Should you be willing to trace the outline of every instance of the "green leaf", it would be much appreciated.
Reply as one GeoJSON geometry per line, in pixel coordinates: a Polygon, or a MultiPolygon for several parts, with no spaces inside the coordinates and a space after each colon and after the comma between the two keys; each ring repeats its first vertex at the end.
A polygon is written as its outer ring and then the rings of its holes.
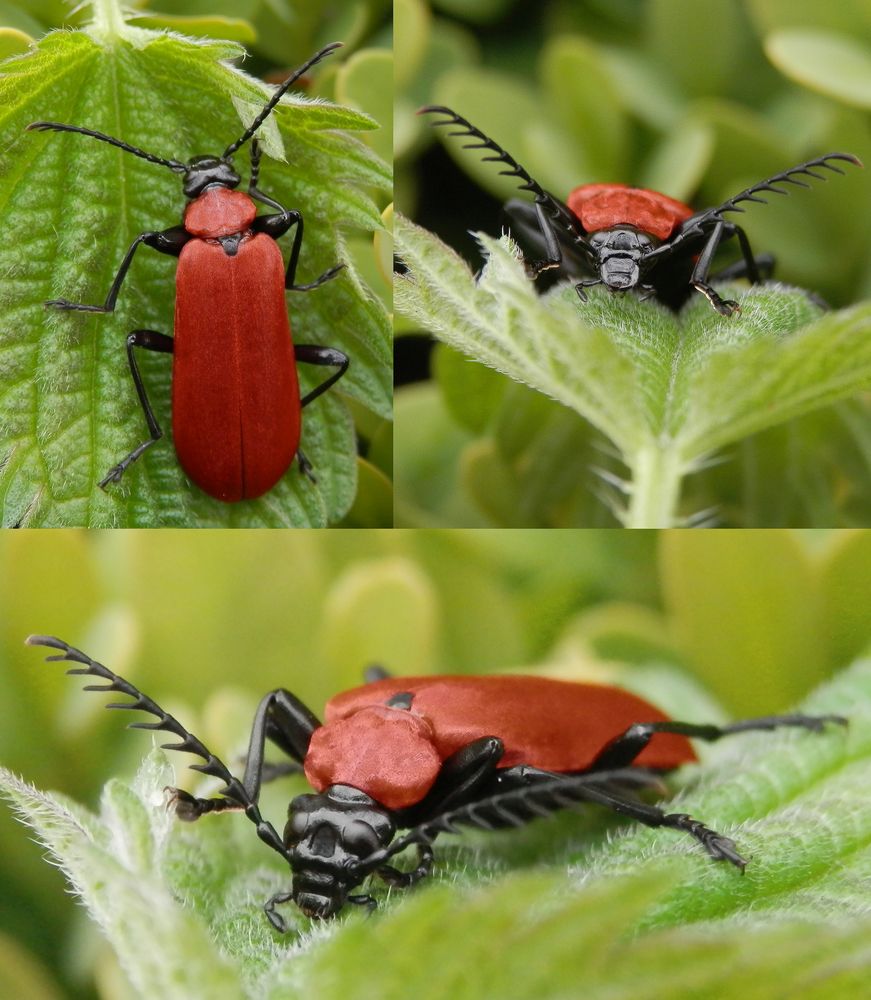
{"type": "Polygon", "coordinates": [[[253,44],[256,40],[256,32],[249,22],[240,18],[216,16],[175,16],[156,12],[152,14],[142,14],[131,17],[128,23],[145,28],[169,30],[185,34],[189,36],[226,39],[245,44],[253,44]]]}
{"type": "Polygon", "coordinates": [[[392,119],[393,53],[385,49],[369,49],[355,54],[341,67],[337,74],[336,93],[337,99],[372,116],[374,120],[385,123],[383,127],[371,133],[368,137],[370,143],[379,155],[386,160],[392,159],[392,130],[389,126],[392,119]]]}
{"type": "Polygon", "coordinates": [[[421,0],[396,0],[394,8],[394,24],[396,36],[404,40],[406,44],[398,45],[395,52],[395,87],[398,92],[409,84],[417,73],[426,53],[431,25],[431,13],[428,6],[421,0]]]}
{"type": "MultiPolygon", "coordinates": [[[[242,130],[234,101],[243,109],[263,106],[264,86],[222,63],[242,53],[231,43],[193,42],[124,25],[119,38],[104,24],[102,34],[59,32],[46,37],[30,55],[4,63],[0,131],[5,151],[0,216],[10,238],[0,256],[0,270],[15,278],[4,282],[0,328],[0,424],[4,426],[1,481],[4,524],[110,526],[310,526],[337,522],[349,507],[355,492],[356,460],[353,427],[337,390],[327,394],[305,411],[303,446],[319,477],[315,487],[293,467],[268,496],[230,506],[206,497],[185,480],[168,440],[151,447],[120,484],[102,492],[95,484],[147,434],[126,361],[123,338],[135,327],[171,331],[175,261],[143,249],[137,254],[113,316],[45,311],[43,301],[59,297],[101,303],[122,257],[136,234],[173,225],[183,205],[177,181],[168,171],[81,136],[25,133],[25,125],[37,119],[86,124],[162,156],[181,157],[222,149],[242,130]]],[[[260,186],[282,203],[301,209],[307,221],[300,274],[307,281],[346,257],[344,229],[380,229],[380,213],[368,190],[390,186],[387,167],[349,132],[375,128],[372,119],[349,109],[290,96],[274,116],[268,150],[283,141],[288,165],[264,159],[260,186]]],[[[353,363],[339,390],[384,417],[390,414],[392,360],[388,315],[349,265],[329,286],[288,299],[297,341],[332,345],[349,353],[353,363]]],[[[140,361],[145,383],[163,430],[169,431],[169,365],[167,357],[153,354],[140,361]]],[[[303,392],[321,381],[324,373],[300,367],[303,392]]]]}
{"type": "Polygon", "coordinates": [[[36,828],[42,844],[59,863],[65,875],[118,954],[127,977],[141,996],[188,997],[199,991],[223,1000],[236,1000],[244,995],[236,972],[210,940],[200,917],[179,904],[166,880],[160,876],[171,822],[162,801],[164,785],[172,783],[172,772],[162,751],[147,759],[133,788],[114,779],[104,789],[100,817],[91,815],[82,808],[29,786],[4,769],[0,769],[0,786],[22,820],[36,828]]]}
{"type": "Polygon", "coordinates": [[[605,181],[626,174],[627,124],[610,69],[598,46],[578,36],[556,36],[544,49],[541,60],[546,106],[553,108],[571,135],[584,137],[583,148],[584,169],[568,181],[568,190],[583,178],[605,181]]]}
{"type": "Polygon", "coordinates": [[[773,33],[765,39],[765,51],[773,63],[786,75],[797,82],[825,95],[860,108],[871,108],[871,48],[850,36],[803,29],[788,29],[773,33]]]}
{"type": "Polygon", "coordinates": [[[669,612],[673,634],[710,689],[738,715],[759,710],[760,705],[771,711],[784,709],[829,672],[825,631],[818,617],[819,600],[814,585],[815,576],[812,558],[798,535],[784,531],[759,531],[751,532],[716,532],[708,539],[704,533],[670,532],[660,538],[664,598],[669,612]],[[744,682],[737,680],[730,665],[741,662],[744,682]]]}
{"type": "Polygon", "coordinates": [[[625,484],[614,483],[629,499],[624,508],[617,497],[615,511],[626,525],[646,527],[678,524],[682,480],[722,447],[858,393],[871,384],[871,302],[823,315],[804,292],[774,284],[725,288],[721,294],[740,297],[741,313],[727,318],[718,315],[701,295],[694,295],[678,316],[658,304],[595,289],[582,307],[570,285],[564,283],[539,297],[511,241],[478,236],[488,260],[478,280],[458,257],[434,237],[403,219],[396,219],[397,249],[410,270],[396,280],[396,308],[461,352],[566,405],[586,419],[614,443],[630,473],[625,484]]]}

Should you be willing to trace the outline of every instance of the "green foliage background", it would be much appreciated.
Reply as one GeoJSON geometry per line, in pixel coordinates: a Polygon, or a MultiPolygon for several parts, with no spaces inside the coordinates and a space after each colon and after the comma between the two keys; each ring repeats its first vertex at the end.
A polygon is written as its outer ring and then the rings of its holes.
{"type": "MultiPolygon", "coordinates": [[[[0,762],[27,782],[71,796],[65,807],[2,782],[21,808],[37,808],[43,831],[91,887],[88,896],[134,982],[149,962],[167,981],[149,994],[170,997],[202,969],[201,995],[297,997],[488,995],[486,984],[503,984],[503,996],[573,996],[582,973],[592,996],[624,996],[641,976],[657,997],[694,982],[699,995],[784,997],[777,988],[868,971],[858,934],[869,930],[861,905],[871,879],[866,781],[871,735],[871,667],[861,659],[870,641],[871,532],[393,532],[7,532],[0,540],[0,762]],[[849,734],[742,737],[703,751],[704,764],[673,779],[686,789],[681,807],[730,832],[753,857],[745,878],[709,863],[687,839],[643,830],[614,838],[621,822],[588,809],[507,834],[444,838],[435,879],[410,895],[375,890],[383,905],[372,921],[351,913],[323,928],[286,909],[292,933],[274,937],[259,908],[289,877],[238,815],[182,829],[166,820],[159,789],[174,780],[195,782],[181,761],[154,757],[131,790],[127,782],[152,744],[147,734],[124,731],[125,716],[103,711],[104,696],[89,693],[21,641],[30,632],[56,633],[102,660],[156,698],[231,763],[243,752],[256,700],[273,686],[288,686],[319,713],[331,693],[359,682],[363,666],[376,661],[401,674],[527,670],[627,684],[680,718],[713,719],[785,710],[855,660],[855,665],[806,703],[809,710],[850,714],[849,734]],[[732,948],[749,957],[745,975],[729,963],[732,948]],[[102,819],[91,816],[101,784],[116,777],[102,792],[102,819]],[[826,963],[843,957],[838,975],[826,963]],[[750,977],[758,992],[741,993],[750,977]]],[[[63,893],[62,879],[5,808],[0,811],[0,978],[29,998],[89,995],[94,974],[102,997],[129,997],[131,990],[104,940],[63,893]]],[[[295,779],[268,787],[263,810],[280,828],[288,798],[306,786],[295,779]]]]}
{"type": "MultiPolygon", "coordinates": [[[[348,5],[332,18],[324,5],[171,3],[163,14],[139,4],[141,15],[124,22],[116,0],[94,0],[70,19],[59,4],[27,5],[27,13],[0,3],[0,37],[11,56],[1,71],[3,158],[0,164],[0,215],[9,238],[0,262],[4,274],[0,331],[0,390],[2,523],[7,526],[152,527],[382,525],[392,524],[391,469],[392,355],[382,213],[390,198],[389,146],[391,54],[386,5],[378,0],[348,5]],[[64,135],[59,143],[23,129],[34,119],[81,122],[164,156],[187,157],[223,148],[267,92],[261,83],[232,67],[247,55],[239,40],[255,50],[244,69],[278,81],[326,41],[344,40],[342,54],[320,72],[308,94],[331,102],[283,107],[267,122],[261,182],[280,202],[300,209],[308,222],[300,272],[306,280],[342,259],[348,266],[329,288],[287,298],[297,341],[341,347],[352,357],[351,369],[340,387],[307,410],[302,442],[320,477],[315,487],[292,469],[266,497],[232,506],[211,500],[185,480],[168,440],[152,447],[119,485],[102,492],[96,484],[141,438],[146,431],[124,353],[124,336],[135,326],[171,331],[176,262],[149,252],[137,254],[113,316],[44,310],[47,297],[101,302],[134,234],[175,224],[183,204],[177,176],[102,144],[64,135]],[[72,21],[85,30],[49,33],[29,47],[47,28],[72,21]]],[[[149,355],[139,362],[160,423],[169,432],[169,358],[149,355]]],[[[300,366],[303,392],[324,373],[300,366]]],[[[237,163],[245,175],[247,148],[237,163]]]]}
{"type": "MultiPolygon", "coordinates": [[[[634,406],[667,406],[667,383],[650,395],[660,357],[648,345],[672,345],[655,303],[640,311],[623,296],[594,295],[588,311],[567,295],[525,302],[500,259],[484,274],[490,285],[477,299],[457,272],[459,263],[410,232],[402,239],[413,280],[399,283],[405,334],[427,329],[438,337],[430,381],[409,385],[397,394],[397,519],[403,525],[597,526],[712,523],[721,526],[867,525],[871,504],[869,377],[862,354],[869,332],[871,183],[861,170],[751,209],[741,217],[755,249],[777,255],[777,279],[814,290],[836,307],[861,302],[842,319],[856,324],[840,355],[842,400],[814,396],[810,378],[801,412],[768,414],[768,423],[743,428],[715,391],[702,395],[693,418],[734,431],[736,440],[716,446],[698,461],[686,463],[679,444],[662,450],[652,485],[648,446],[627,448],[601,413],[566,402],[573,383],[587,378],[618,409],[626,386],[609,365],[614,354],[635,390],[634,406]],[[544,354],[552,344],[561,361],[547,386],[529,369],[527,354],[544,354]],[[499,337],[513,350],[515,365],[495,360],[490,341],[499,337]],[[643,496],[644,518],[636,517],[634,489],[643,496]],[[680,469],[673,476],[661,473],[668,462],[680,469]]],[[[483,252],[468,231],[499,235],[498,204],[517,195],[516,184],[457,141],[446,143],[448,157],[435,151],[436,131],[414,109],[430,102],[452,106],[511,152],[543,186],[561,197],[581,183],[617,181],[651,187],[699,206],[712,205],[770,174],[824,151],[845,149],[871,160],[871,26],[864,0],[828,5],[747,0],[555,1],[533,5],[497,0],[458,4],[447,0],[397,0],[397,206],[458,250],[477,272],[483,252]]],[[[773,371],[752,340],[781,343],[813,371],[823,365],[802,325],[810,323],[803,294],[760,304],[767,324],[720,321],[711,309],[682,318],[681,339],[709,345],[699,371],[712,386],[729,378],[728,403],[739,403],[773,371]]]]}

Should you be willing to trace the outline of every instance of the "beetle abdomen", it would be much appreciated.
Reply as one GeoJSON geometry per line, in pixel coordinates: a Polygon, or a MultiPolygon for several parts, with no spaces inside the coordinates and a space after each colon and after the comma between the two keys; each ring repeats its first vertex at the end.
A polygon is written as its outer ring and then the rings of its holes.
{"type": "Polygon", "coordinates": [[[284,292],[284,271],[280,248],[270,237],[260,234],[245,238],[234,255],[227,254],[219,243],[195,239],[186,244],[180,256],[177,279],[173,373],[173,429],[176,452],[184,471],[205,492],[225,502],[258,497],[270,489],[287,470],[297,451],[300,434],[300,398],[284,292]]]}
{"type": "MultiPolygon", "coordinates": [[[[669,717],[644,700],[624,690],[608,686],[561,681],[542,677],[510,675],[502,676],[442,676],[388,679],[346,691],[327,702],[325,717],[327,725],[346,718],[365,707],[385,703],[394,693],[412,692],[411,713],[422,716],[432,729],[433,743],[442,759],[481,736],[497,736],[506,746],[500,768],[524,764],[565,774],[586,770],[605,747],[634,723],[663,721],[669,717]]],[[[683,735],[657,733],[635,761],[638,766],[668,770],[697,758],[691,745],[683,735]]]]}

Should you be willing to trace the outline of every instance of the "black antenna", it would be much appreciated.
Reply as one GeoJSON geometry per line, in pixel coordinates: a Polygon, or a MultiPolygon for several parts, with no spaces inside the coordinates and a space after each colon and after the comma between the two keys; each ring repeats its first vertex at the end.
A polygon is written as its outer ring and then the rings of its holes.
{"type": "Polygon", "coordinates": [[[187,166],[179,161],[164,159],[132,146],[120,140],[96,131],[82,127],[47,121],[38,121],[30,124],[26,127],[26,131],[51,131],[80,133],[100,140],[153,163],[167,167],[177,173],[187,173],[187,166]]]}
{"type": "Polygon", "coordinates": [[[550,204],[554,200],[510,154],[466,119],[447,107],[436,105],[429,105],[420,108],[416,114],[437,114],[446,115],[444,119],[434,121],[433,126],[458,126],[460,131],[448,132],[450,136],[469,137],[478,141],[463,144],[463,149],[483,149],[491,152],[495,155],[483,156],[482,160],[486,162],[490,161],[504,164],[507,168],[498,172],[502,175],[516,178],[521,182],[519,186],[520,190],[531,192],[539,204],[550,204]]]}
{"type": "Polygon", "coordinates": [[[264,107],[241,137],[227,147],[223,154],[222,159],[226,160],[253,136],[278,103],[287,90],[308,70],[336,49],[342,47],[342,42],[334,42],[326,46],[313,56],[282,83],[264,107]]]}

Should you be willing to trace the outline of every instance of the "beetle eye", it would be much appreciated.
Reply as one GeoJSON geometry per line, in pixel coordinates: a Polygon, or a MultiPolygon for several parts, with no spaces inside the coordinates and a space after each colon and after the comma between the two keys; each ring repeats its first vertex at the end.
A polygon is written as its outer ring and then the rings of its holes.
{"type": "Polygon", "coordinates": [[[363,857],[370,854],[379,847],[378,837],[373,828],[367,823],[357,820],[345,825],[342,830],[342,844],[349,851],[359,857],[363,857]]]}
{"type": "Polygon", "coordinates": [[[301,812],[292,812],[285,827],[284,836],[285,843],[289,844],[299,842],[305,834],[309,821],[309,814],[301,812]]]}

